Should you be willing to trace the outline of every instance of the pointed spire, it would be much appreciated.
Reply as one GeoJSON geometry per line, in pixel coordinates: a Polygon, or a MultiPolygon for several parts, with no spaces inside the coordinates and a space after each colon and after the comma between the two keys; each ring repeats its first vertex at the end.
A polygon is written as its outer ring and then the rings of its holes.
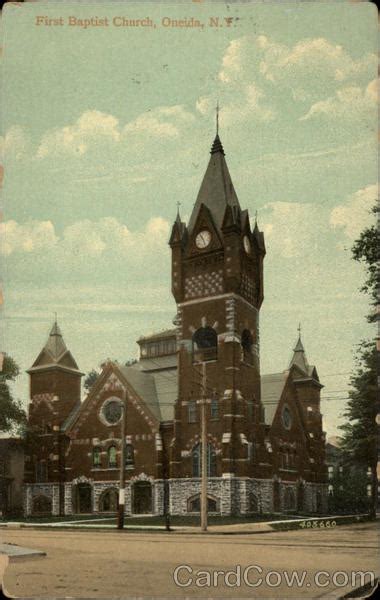
{"type": "Polygon", "coordinates": [[[218,134],[217,134],[213,142],[211,149],[210,154],[215,154],[219,152],[225,155],[224,149],[218,134]]]}
{"type": "Polygon", "coordinates": [[[309,367],[304,347],[301,338],[301,325],[299,322],[298,331],[298,339],[293,351],[293,356],[289,366],[290,367],[294,365],[298,366],[302,370],[306,373],[308,373],[309,367]]]}
{"type": "Polygon", "coordinates": [[[169,241],[169,244],[171,247],[176,244],[181,243],[183,239],[186,232],[186,228],[185,223],[181,221],[180,210],[181,202],[177,201],[177,213],[176,218],[173,225],[169,241]]]}
{"type": "Polygon", "coordinates": [[[61,366],[67,369],[78,371],[78,367],[75,361],[65,343],[59,326],[57,320],[57,316],[55,312],[55,319],[49,334],[49,336],[44,346],[29,372],[39,368],[44,368],[54,366],[61,366]]]}
{"type": "Polygon", "coordinates": [[[216,110],[216,135],[212,145],[210,153],[213,154],[220,152],[224,155],[225,155],[224,149],[219,136],[219,115],[220,111],[219,100],[217,101],[216,110]]]}
{"type": "Polygon", "coordinates": [[[44,348],[48,351],[56,361],[67,349],[66,345],[63,339],[62,334],[57,322],[57,316],[55,312],[55,320],[51,329],[48,340],[44,348]]]}
{"type": "Polygon", "coordinates": [[[255,230],[259,231],[258,226],[258,212],[256,209],[255,214],[255,221],[254,230],[255,230]]]}
{"type": "Polygon", "coordinates": [[[179,201],[177,201],[177,211],[176,222],[180,224],[181,224],[180,210],[181,202],[179,201]]]}

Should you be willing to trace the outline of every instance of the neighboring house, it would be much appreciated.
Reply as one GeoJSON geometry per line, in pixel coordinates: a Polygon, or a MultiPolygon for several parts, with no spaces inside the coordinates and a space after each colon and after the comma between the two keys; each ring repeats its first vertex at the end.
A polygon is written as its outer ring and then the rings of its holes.
{"type": "Polygon", "coordinates": [[[211,156],[188,225],[177,214],[169,242],[172,253],[172,291],[177,307],[175,328],[138,339],[141,359],[130,367],[108,362],[83,402],[80,389],[81,373],[55,322],[46,344],[30,369],[31,391],[28,422],[38,435],[40,443],[26,453],[26,514],[63,514],[116,511],[119,474],[122,411],[120,399],[126,398],[126,480],[125,493],[127,514],[162,514],[166,502],[172,515],[199,513],[201,461],[199,400],[203,394],[207,397],[208,457],[208,503],[210,512],[222,515],[290,512],[321,513],[327,510],[327,481],[324,460],[324,435],[319,407],[321,386],[316,369],[308,364],[300,337],[289,366],[283,373],[264,376],[260,375],[259,314],[264,296],[264,237],[256,224],[251,228],[248,210],[241,209],[226,163],[223,146],[217,134],[211,149],[211,156]]]}
{"type": "Polygon", "coordinates": [[[0,517],[23,514],[23,490],[24,468],[24,450],[22,440],[15,438],[0,438],[0,517]]]}
{"type": "Polygon", "coordinates": [[[361,465],[357,465],[347,464],[344,454],[340,447],[340,441],[339,437],[332,437],[327,440],[326,447],[326,462],[328,473],[328,504],[330,512],[362,512],[368,510],[372,495],[371,476],[371,470],[370,465],[366,468],[361,465]]]}

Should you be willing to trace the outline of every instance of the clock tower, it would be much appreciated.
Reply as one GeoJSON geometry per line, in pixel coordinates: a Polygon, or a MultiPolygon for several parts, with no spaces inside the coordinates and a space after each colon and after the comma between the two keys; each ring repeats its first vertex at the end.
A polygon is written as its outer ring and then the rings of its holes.
{"type": "Polygon", "coordinates": [[[178,398],[175,411],[174,434],[170,455],[170,478],[196,478],[200,476],[200,410],[199,399],[203,393],[207,397],[208,465],[211,486],[219,480],[265,476],[260,465],[265,464],[267,458],[264,441],[264,428],[260,397],[259,313],[263,298],[263,261],[265,254],[264,238],[256,223],[251,227],[248,210],[242,210],[228,169],[221,140],[217,134],[212,145],[210,158],[188,225],[182,222],[179,213],[174,223],[169,244],[172,250],[172,292],[177,304],[178,388],[178,398]],[[202,380],[202,371],[207,375],[202,380]]]}

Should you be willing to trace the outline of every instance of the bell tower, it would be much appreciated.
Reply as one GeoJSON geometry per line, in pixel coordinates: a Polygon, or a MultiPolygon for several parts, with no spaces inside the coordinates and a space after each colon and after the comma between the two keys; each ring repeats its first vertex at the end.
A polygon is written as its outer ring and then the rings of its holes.
{"type": "Polygon", "coordinates": [[[264,426],[261,422],[259,342],[259,313],[263,298],[263,261],[265,254],[264,238],[256,223],[251,229],[248,210],[242,210],[227,166],[223,145],[217,132],[211,148],[209,161],[188,225],[181,221],[179,210],[173,226],[169,243],[172,250],[172,292],[177,304],[177,326],[179,382],[171,460],[171,477],[196,477],[197,471],[194,450],[199,443],[200,429],[200,410],[198,401],[203,391],[209,400],[207,421],[210,452],[210,477],[252,476],[261,451],[264,426]],[[201,377],[203,367],[206,373],[206,387],[201,377]]]}
{"type": "Polygon", "coordinates": [[[81,388],[81,378],[84,374],[79,371],[77,363],[65,344],[62,334],[56,320],[52,327],[46,343],[30,369],[26,372],[30,375],[30,390],[29,421],[30,425],[35,426],[61,427],[64,421],[75,408],[80,404],[81,388]]]}

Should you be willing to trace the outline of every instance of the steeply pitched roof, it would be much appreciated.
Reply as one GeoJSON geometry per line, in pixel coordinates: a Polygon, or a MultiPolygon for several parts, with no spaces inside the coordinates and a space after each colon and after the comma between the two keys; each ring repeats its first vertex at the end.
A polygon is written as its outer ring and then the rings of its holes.
{"type": "Polygon", "coordinates": [[[298,367],[307,374],[309,374],[309,366],[304,348],[300,336],[299,337],[293,352],[293,356],[290,363],[289,368],[294,365],[298,367]]]}
{"type": "Polygon", "coordinates": [[[129,368],[138,373],[138,376],[131,375],[130,371],[125,372],[125,376],[144,402],[152,405],[155,415],[162,421],[172,420],[174,417],[174,408],[178,393],[177,355],[173,354],[168,356],[158,357],[154,359],[142,359],[129,368]]]}
{"type": "Polygon", "coordinates": [[[135,365],[130,367],[118,367],[128,382],[138,395],[145,405],[146,404],[151,413],[159,420],[161,420],[161,414],[155,382],[155,378],[151,375],[134,368],[135,365]]]}
{"type": "Polygon", "coordinates": [[[288,370],[281,373],[269,374],[261,376],[261,401],[265,411],[265,423],[270,425],[272,422],[288,376],[288,370]]]}
{"type": "Polygon", "coordinates": [[[213,143],[211,151],[211,155],[190,219],[188,228],[190,233],[194,227],[198,214],[202,204],[206,206],[210,211],[216,226],[220,228],[222,224],[227,204],[240,210],[239,201],[236,194],[227,165],[222,144],[217,134],[213,143]]]}
{"type": "Polygon", "coordinates": [[[65,343],[60,329],[56,321],[55,321],[50,332],[48,339],[39,355],[28,372],[32,372],[36,370],[49,368],[58,366],[67,370],[73,371],[80,373],[76,362],[70,351],[68,349],[65,343]]]}

